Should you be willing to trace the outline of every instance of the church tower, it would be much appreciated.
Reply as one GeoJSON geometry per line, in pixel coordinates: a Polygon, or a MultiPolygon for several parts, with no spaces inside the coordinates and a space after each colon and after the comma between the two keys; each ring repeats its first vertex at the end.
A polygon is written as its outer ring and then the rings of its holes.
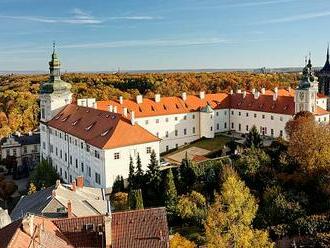
{"type": "Polygon", "coordinates": [[[40,122],[47,122],[53,118],[60,111],[68,104],[72,102],[71,84],[68,83],[61,80],[60,67],[60,61],[56,53],[55,48],[55,43],[53,46],[53,51],[51,59],[49,63],[49,69],[50,71],[49,80],[41,85],[40,96],[40,105],[41,115],[40,122]]]}
{"type": "Polygon", "coordinates": [[[326,61],[324,66],[317,74],[317,75],[319,78],[319,92],[325,95],[330,96],[330,63],[329,44],[327,50],[326,61]]]}
{"type": "Polygon", "coordinates": [[[297,113],[303,111],[315,112],[316,110],[316,99],[318,91],[318,80],[316,76],[314,76],[314,74],[312,70],[311,58],[309,58],[308,62],[304,68],[303,70],[303,74],[298,86],[295,92],[295,113],[297,113]]]}

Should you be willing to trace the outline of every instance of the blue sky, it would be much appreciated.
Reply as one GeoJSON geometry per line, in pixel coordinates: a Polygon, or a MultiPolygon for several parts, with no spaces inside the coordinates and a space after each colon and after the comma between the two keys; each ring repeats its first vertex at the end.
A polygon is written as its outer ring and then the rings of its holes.
{"type": "Polygon", "coordinates": [[[312,51],[313,65],[320,66],[324,64],[327,43],[330,39],[330,0],[324,0],[124,0],[0,0],[0,70],[46,70],[53,40],[56,42],[64,70],[73,71],[91,71],[116,70],[119,66],[122,70],[220,68],[249,68],[299,66],[303,65],[305,55],[312,51]]]}

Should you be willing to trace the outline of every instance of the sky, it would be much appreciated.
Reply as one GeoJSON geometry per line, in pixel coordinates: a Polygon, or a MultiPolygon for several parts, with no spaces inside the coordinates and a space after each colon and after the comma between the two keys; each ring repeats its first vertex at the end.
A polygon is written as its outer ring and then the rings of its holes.
{"type": "Polygon", "coordinates": [[[324,64],[327,45],[330,40],[330,0],[324,0],[55,0],[0,0],[0,71],[14,71],[47,70],[53,41],[56,42],[57,51],[60,57],[65,71],[98,71],[127,70],[192,69],[213,69],[279,67],[295,67],[304,65],[304,57],[311,52],[313,64],[320,67],[324,64]]]}

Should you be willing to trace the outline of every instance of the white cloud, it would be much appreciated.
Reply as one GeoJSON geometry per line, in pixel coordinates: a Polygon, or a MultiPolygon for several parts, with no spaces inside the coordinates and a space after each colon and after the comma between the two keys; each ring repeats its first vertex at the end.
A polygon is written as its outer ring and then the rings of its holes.
{"type": "Polygon", "coordinates": [[[76,8],[71,11],[71,17],[56,17],[34,16],[20,16],[0,15],[0,19],[7,19],[27,21],[54,24],[58,23],[67,24],[83,24],[98,25],[110,20],[149,20],[162,19],[161,17],[145,16],[126,16],[108,17],[104,18],[96,17],[78,8],[76,8]]]}
{"type": "Polygon", "coordinates": [[[271,19],[259,22],[260,23],[253,23],[256,24],[272,24],[281,23],[294,22],[299,21],[312,19],[319,18],[323,17],[330,16],[330,11],[325,11],[325,12],[307,13],[298,15],[294,15],[281,18],[271,19]]]}
{"type": "Polygon", "coordinates": [[[60,46],[60,48],[67,48],[71,49],[76,48],[82,49],[83,48],[112,48],[135,47],[143,47],[150,46],[158,47],[175,46],[185,46],[204,45],[208,45],[224,43],[231,43],[230,41],[220,38],[203,38],[201,39],[160,39],[138,40],[127,40],[121,41],[105,42],[93,43],[75,44],[71,44],[60,46]]]}
{"type": "Polygon", "coordinates": [[[244,2],[232,4],[225,5],[225,6],[230,7],[249,7],[265,5],[279,4],[284,3],[293,2],[298,0],[269,0],[267,1],[260,1],[248,2],[244,2]]]}

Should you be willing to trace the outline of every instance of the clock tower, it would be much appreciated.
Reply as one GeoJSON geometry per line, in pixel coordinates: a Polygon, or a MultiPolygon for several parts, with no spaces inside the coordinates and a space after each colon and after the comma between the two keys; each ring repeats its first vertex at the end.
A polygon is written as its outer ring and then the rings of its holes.
{"type": "Polygon", "coordinates": [[[306,62],[306,65],[303,70],[303,74],[298,86],[296,89],[295,94],[295,113],[297,113],[303,111],[308,111],[312,113],[316,112],[316,99],[318,91],[318,79],[314,74],[312,70],[311,58],[310,57],[307,64],[306,62]]]}

